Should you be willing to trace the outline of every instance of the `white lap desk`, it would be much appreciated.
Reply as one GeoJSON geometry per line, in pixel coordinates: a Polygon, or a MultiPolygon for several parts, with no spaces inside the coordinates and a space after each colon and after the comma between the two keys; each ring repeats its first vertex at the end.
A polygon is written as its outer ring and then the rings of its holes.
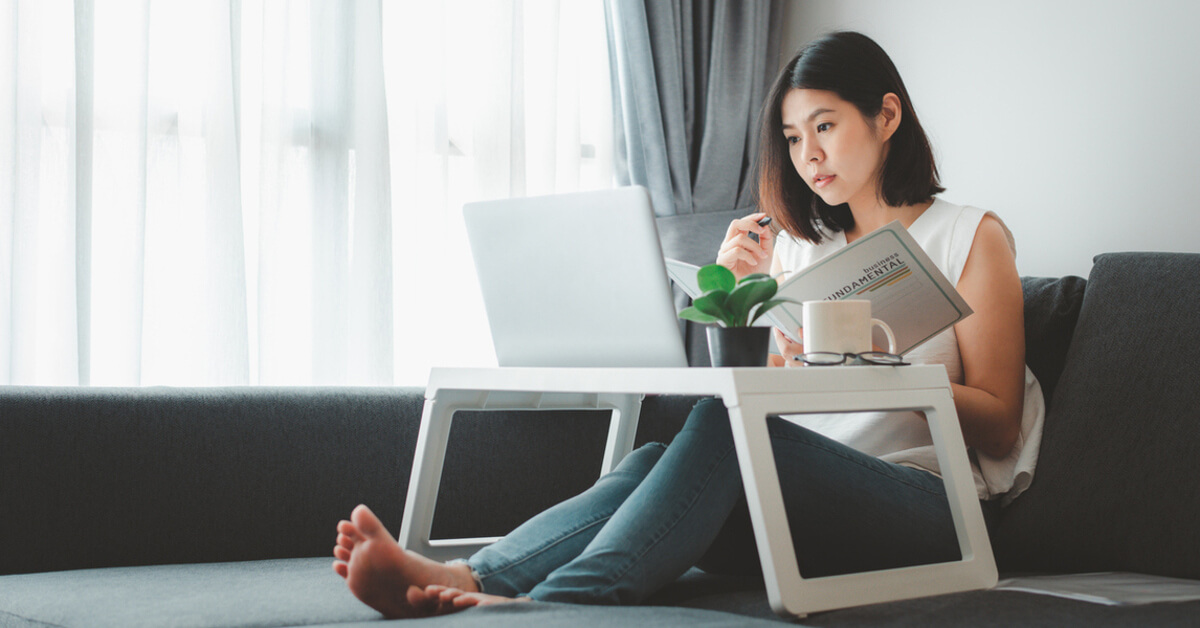
{"type": "Polygon", "coordinates": [[[870,367],[866,366],[784,368],[437,368],[431,372],[399,539],[401,546],[439,560],[466,556],[496,539],[430,540],[430,532],[453,412],[465,409],[611,409],[613,414],[601,473],[608,473],[632,449],[643,394],[711,395],[720,397],[727,407],[770,603],[777,614],[801,616],[811,612],[995,586],[997,573],[945,370],[939,366],[870,367]],[[926,412],[962,554],[961,561],[817,578],[800,577],[766,425],[767,415],[864,411],[868,410],[917,410],[926,412]]]}

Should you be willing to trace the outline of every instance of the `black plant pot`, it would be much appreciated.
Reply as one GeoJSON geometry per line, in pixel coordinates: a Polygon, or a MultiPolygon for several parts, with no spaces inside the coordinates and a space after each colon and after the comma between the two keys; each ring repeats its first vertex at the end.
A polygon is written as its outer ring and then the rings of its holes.
{"type": "Polygon", "coordinates": [[[708,326],[707,333],[710,357],[713,367],[762,367],[767,365],[770,336],[770,327],[738,327],[728,328],[716,326],[708,326]]]}

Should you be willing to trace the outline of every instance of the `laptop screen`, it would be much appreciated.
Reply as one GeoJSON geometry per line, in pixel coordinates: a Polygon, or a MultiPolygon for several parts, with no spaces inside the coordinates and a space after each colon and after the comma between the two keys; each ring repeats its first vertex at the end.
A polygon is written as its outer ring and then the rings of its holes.
{"type": "Polygon", "coordinates": [[[469,203],[463,207],[466,228],[499,364],[503,366],[569,367],[677,367],[688,366],[648,191],[637,186],[600,191],[469,203]]]}

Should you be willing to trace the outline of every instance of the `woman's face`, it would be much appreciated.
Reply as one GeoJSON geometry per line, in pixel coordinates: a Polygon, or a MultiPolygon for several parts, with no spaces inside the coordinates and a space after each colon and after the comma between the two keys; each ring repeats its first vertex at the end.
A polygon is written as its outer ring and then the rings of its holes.
{"type": "Polygon", "coordinates": [[[806,89],[793,89],[784,96],[781,109],[784,135],[788,142],[790,157],[795,169],[814,193],[831,206],[849,202],[852,209],[861,204],[875,203],[878,199],[878,179],[886,149],[886,142],[855,106],[829,91],[806,89]]]}

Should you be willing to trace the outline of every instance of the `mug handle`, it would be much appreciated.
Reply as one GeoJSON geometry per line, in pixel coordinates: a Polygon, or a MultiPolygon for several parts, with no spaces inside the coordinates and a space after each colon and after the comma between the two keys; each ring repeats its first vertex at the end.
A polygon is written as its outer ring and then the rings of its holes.
{"type": "Polygon", "coordinates": [[[884,332],[887,337],[889,346],[888,353],[895,354],[897,349],[894,334],[888,325],[879,319],[872,318],[871,321],[872,326],[879,326],[884,332]]]}

